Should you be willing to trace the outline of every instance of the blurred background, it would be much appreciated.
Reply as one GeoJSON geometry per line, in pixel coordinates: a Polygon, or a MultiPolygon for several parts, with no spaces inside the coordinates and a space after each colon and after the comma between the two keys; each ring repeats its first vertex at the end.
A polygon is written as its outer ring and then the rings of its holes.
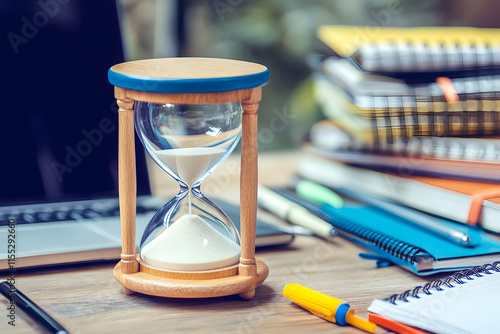
{"type": "MultiPolygon", "coordinates": [[[[331,53],[329,49],[315,36],[319,25],[358,25],[375,31],[381,27],[446,26],[499,27],[500,2],[491,0],[387,0],[365,1],[317,0],[313,1],[283,0],[47,0],[1,0],[0,6],[0,106],[2,124],[9,124],[0,134],[0,154],[9,164],[0,164],[1,202],[17,202],[26,197],[66,200],[94,192],[93,184],[103,185],[99,196],[115,195],[117,186],[117,106],[106,73],[112,65],[128,60],[163,57],[189,56],[230,58],[261,63],[270,68],[271,80],[264,89],[259,111],[259,148],[260,152],[298,149],[313,124],[325,118],[314,97],[312,71],[306,59],[312,52],[331,53]],[[88,141],[91,133],[96,134],[93,141],[88,141]],[[95,176],[103,177],[100,183],[95,176]]],[[[139,192],[148,193],[145,179],[138,182],[145,187],[139,192]]],[[[137,158],[144,160],[142,152],[137,158]]]]}
{"type": "Polygon", "coordinates": [[[288,0],[214,0],[210,1],[192,0],[119,0],[121,21],[127,60],[157,57],[184,56],[198,56],[231,58],[262,63],[270,69],[271,80],[264,90],[259,112],[259,151],[286,149],[297,147],[311,125],[324,117],[317,106],[313,94],[313,87],[310,78],[311,71],[306,62],[306,58],[312,51],[330,52],[315,36],[317,27],[325,24],[370,26],[374,28],[388,26],[402,27],[443,26],[500,27],[498,16],[500,5],[499,1],[489,0],[468,1],[464,0],[378,0],[374,1],[352,0],[348,2],[340,0],[320,0],[310,1],[288,0]]]}

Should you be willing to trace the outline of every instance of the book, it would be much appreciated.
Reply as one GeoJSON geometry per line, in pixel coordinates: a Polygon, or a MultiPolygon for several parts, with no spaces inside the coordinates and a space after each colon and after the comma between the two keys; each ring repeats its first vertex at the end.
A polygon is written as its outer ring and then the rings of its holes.
{"type": "Polygon", "coordinates": [[[316,156],[307,156],[301,160],[298,170],[300,176],[332,188],[340,187],[382,198],[432,214],[447,218],[464,224],[468,223],[476,225],[491,232],[500,233],[500,184],[454,180],[419,176],[414,176],[411,169],[406,170],[403,176],[354,167],[316,156]],[[487,196],[480,196],[489,193],[493,194],[489,200],[487,196]]]}
{"type": "Polygon", "coordinates": [[[496,162],[470,161],[429,158],[411,156],[378,154],[355,151],[341,150],[332,150],[330,151],[307,146],[304,150],[313,154],[356,167],[371,169],[382,172],[399,173],[405,174],[410,171],[412,175],[418,175],[452,179],[485,182],[491,182],[500,183],[500,163],[496,162]]]}
{"type": "Polygon", "coordinates": [[[375,299],[368,308],[369,311],[394,321],[411,326],[423,329],[434,333],[449,334],[491,334],[498,333],[499,329],[497,318],[498,304],[500,297],[500,262],[491,263],[457,272],[451,275],[394,295],[383,300],[375,299]]]}
{"type": "Polygon", "coordinates": [[[363,142],[348,134],[332,121],[324,120],[313,125],[309,134],[309,144],[304,146],[306,151],[343,163],[358,167],[373,169],[380,171],[397,173],[411,170],[413,175],[418,175],[487,182],[500,182],[500,139],[494,138],[462,138],[440,137],[416,137],[405,140],[396,140],[391,143],[379,143],[375,145],[363,142]]]}
{"type": "Polygon", "coordinates": [[[404,139],[398,139],[391,142],[387,142],[371,143],[362,141],[346,132],[343,128],[334,121],[327,120],[323,120],[314,124],[311,128],[309,135],[309,139],[316,148],[328,150],[344,150],[376,153],[381,154],[411,156],[427,158],[446,159],[457,161],[467,161],[496,162],[500,161],[500,137],[489,137],[477,138],[467,137],[463,138],[459,137],[416,137],[404,139]]]}
{"type": "Polygon", "coordinates": [[[290,192],[279,190],[275,191],[279,194],[303,207],[312,213],[331,224],[338,231],[339,235],[373,252],[371,259],[388,261],[410,271],[423,276],[437,273],[454,271],[496,260],[500,258],[500,241],[490,236],[476,227],[458,224],[441,218],[440,223],[467,234],[476,242],[474,247],[465,247],[417,226],[403,218],[370,205],[363,205],[359,203],[347,203],[341,208],[336,208],[326,205],[318,205],[303,199],[290,192]]]}
{"type": "Polygon", "coordinates": [[[375,28],[366,26],[322,26],[318,28],[317,35],[320,39],[341,57],[350,57],[360,64],[362,68],[368,71],[391,72],[413,72],[448,71],[476,68],[488,68],[500,65],[500,55],[499,30],[495,29],[464,27],[428,27],[406,28],[379,27],[375,28]]]}
{"type": "Polygon", "coordinates": [[[364,141],[372,143],[391,142],[400,138],[409,138],[419,136],[437,136],[441,137],[464,136],[488,136],[500,134],[499,112],[500,108],[500,75],[492,75],[452,78],[450,82],[457,95],[458,101],[448,101],[445,95],[445,88],[436,82],[436,76],[414,83],[392,77],[362,73],[345,60],[328,58],[321,65],[322,74],[314,76],[316,97],[326,117],[342,125],[346,131],[364,141]]]}
{"type": "MultiPolygon", "coordinates": [[[[430,73],[420,73],[416,74],[402,73],[381,74],[377,72],[365,71],[354,62],[341,58],[324,56],[320,54],[310,56],[317,58],[308,60],[312,68],[323,73],[335,83],[362,103],[366,104],[370,102],[366,97],[402,96],[413,97],[421,95],[429,95],[433,97],[443,97],[443,83],[436,80],[440,77],[446,77],[450,79],[454,89],[457,94],[470,100],[481,98],[481,93],[486,93],[498,90],[500,83],[500,67],[483,71],[465,71],[430,73]]],[[[414,99],[395,101],[401,104],[418,101],[414,99]]],[[[446,101],[442,98],[441,102],[446,101]]]]}

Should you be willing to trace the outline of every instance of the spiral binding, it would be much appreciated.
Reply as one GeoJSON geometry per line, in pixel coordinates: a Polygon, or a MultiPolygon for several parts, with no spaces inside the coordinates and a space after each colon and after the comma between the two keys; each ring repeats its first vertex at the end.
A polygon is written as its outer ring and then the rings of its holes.
{"type": "Polygon", "coordinates": [[[483,277],[482,274],[491,275],[491,271],[500,272],[500,261],[497,261],[492,264],[487,264],[456,272],[449,276],[428,283],[422,286],[418,286],[412,289],[406,291],[400,294],[395,294],[383,300],[396,305],[396,301],[409,302],[408,297],[421,298],[417,295],[421,291],[428,295],[432,295],[430,289],[435,289],[436,292],[444,290],[440,287],[444,285],[450,288],[453,288],[452,281],[460,285],[465,284],[469,281],[474,280],[474,277],[478,278],[483,277]],[[463,281],[464,277],[467,281],[463,281]]]}
{"type": "Polygon", "coordinates": [[[277,189],[272,189],[273,191],[286,198],[302,206],[315,215],[331,224],[338,229],[340,235],[352,238],[353,236],[373,244],[388,253],[405,261],[409,261],[412,265],[414,263],[417,255],[425,255],[430,256],[426,251],[418,247],[364,227],[359,225],[352,221],[344,218],[339,218],[325,212],[309,201],[298,198],[288,192],[277,189]]]}
{"type": "MultiPolygon", "coordinates": [[[[500,140],[487,138],[429,137],[417,137],[402,139],[395,139],[391,142],[382,142],[376,139],[379,137],[375,134],[375,142],[371,143],[366,143],[353,137],[341,144],[330,142],[326,143],[322,140],[321,133],[311,138],[315,146],[335,150],[340,150],[355,151],[370,153],[384,154],[413,157],[446,159],[466,161],[475,161],[500,162],[500,140]]],[[[335,131],[343,131],[341,130],[332,130],[335,131]]]]}
{"type": "Polygon", "coordinates": [[[365,71],[392,72],[401,72],[440,71],[452,71],[468,69],[487,68],[498,66],[500,58],[500,49],[494,46],[484,45],[480,47],[474,44],[463,46],[458,46],[458,42],[453,48],[448,48],[444,45],[431,46],[422,42],[420,49],[410,43],[404,44],[388,42],[375,44],[372,43],[361,45],[353,57],[365,71]],[[440,61],[436,62],[435,56],[441,57],[440,61]]]}
{"type": "Polygon", "coordinates": [[[498,101],[499,96],[498,87],[500,83],[500,76],[482,76],[467,78],[459,78],[453,79],[453,84],[459,87],[458,92],[461,97],[459,102],[460,108],[454,111],[439,90],[436,84],[432,84],[416,86],[410,86],[413,95],[372,95],[369,109],[363,106],[361,113],[367,113],[366,117],[371,127],[372,142],[376,144],[391,143],[396,139],[401,138],[405,139],[417,136],[449,137],[464,136],[494,136],[500,134],[500,124],[497,120],[499,111],[494,108],[491,110],[485,105],[485,101],[498,101]],[[485,83],[489,83],[487,91],[485,87],[485,83]]]}

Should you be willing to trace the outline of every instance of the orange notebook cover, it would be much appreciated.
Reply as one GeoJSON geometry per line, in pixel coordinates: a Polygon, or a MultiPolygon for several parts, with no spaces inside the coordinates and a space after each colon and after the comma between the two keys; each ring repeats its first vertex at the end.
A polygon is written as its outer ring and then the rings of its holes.
{"type": "MultiPolygon", "coordinates": [[[[411,178],[427,184],[439,187],[471,196],[473,193],[487,189],[499,189],[500,193],[500,184],[494,183],[490,183],[476,182],[466,181],[447,179],[427,177],[421,177],[413,176],[411,178]]],[[[492,198],[489,200],[495,203],[500,204],[500,197],[498,198],[492,198]]],[[[500,173],[500,169],[498,172],[500,173]]]]}
{"type": "Polygon", "coordinates": [[[413,179],[423,183],[460,193],[471,196],[471,201],[467,223],[475,226],[479,222],[483,201],[488,200],[494,203],[500,204],[500,184],[465,181],[446,179],[426,177],[415,177],[414,175],[413,179]]]}

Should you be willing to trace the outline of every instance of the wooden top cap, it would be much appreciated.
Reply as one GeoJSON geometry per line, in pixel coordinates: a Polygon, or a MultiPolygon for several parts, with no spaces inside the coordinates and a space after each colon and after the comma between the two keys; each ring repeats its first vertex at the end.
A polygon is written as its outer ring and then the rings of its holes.
{"type": "Polygon", "coordinates": [[[267,83],[269,79],[269,71],[265,66],[255,63],[227,59],[209,58],[181,57],[179,58],[163,58],[133,61],[118,64],[111,67],[108,72],[108,79],[111,84],[118,87],[140,91],[162,93],[205,93],[231,91],[259,87],[267,83]]]}

